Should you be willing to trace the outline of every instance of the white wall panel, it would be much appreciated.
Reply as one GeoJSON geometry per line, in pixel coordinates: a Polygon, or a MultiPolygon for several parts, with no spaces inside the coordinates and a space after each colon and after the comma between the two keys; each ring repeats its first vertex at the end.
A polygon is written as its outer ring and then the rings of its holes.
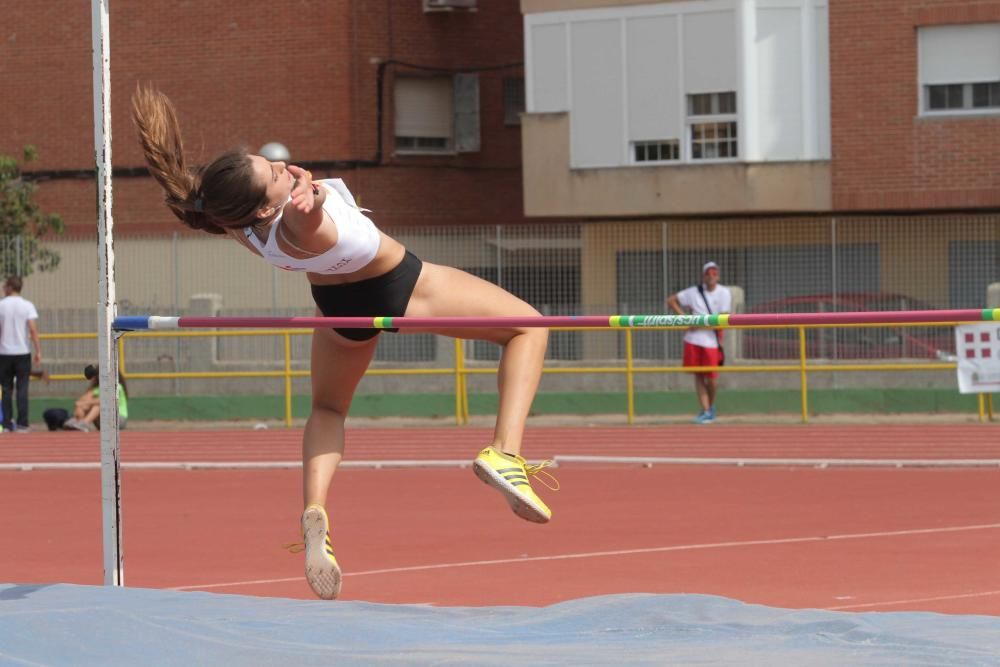
{"type": "MultiPolygon", "coordinates": [[[[525,17],[528,113],[569,111],[571,167],[581,168],[629,165],[628,142],[684,138],[688,94],[736,91],[742,160],[809,160],[830,158],[828,1],[824,0],[692,0],[543,13],[525,17]]],[[[1000,24],[977,34],[972,54],[998,54],[991,67],[1000,68],[1000,24]]],[[[950,37],[944,33],[922,40],[921,65],[928,52],[939,52],[950,37]]],[[[968,82],[968,49],[951,59],[962,62],[968,82]]],[[[965,30],[970,26],[946,26],[965,30]]]]}
{"type": "Polygon", "coordinates": [[[985,24],[933,26],[918,28],[920,79],[922,84],[937,84],[991,82],[1000,80],[1000,23],[985,24]]]}
{"type": "Polygon", "coordinates": [[[815,20],[814,47],[815,51],[815,106],[812,112],[815,116],[817,139],[816,144],[817,156],[806,156],[810,158],[829,159],[831,155],[830,102],[829,22],[828,17],[828,9],[826,5],[816,5],[814,14],[815,20]]]}
{"type": "Polygon", "coordinates": [[[757,50],[758,147],[761,158],[765,160],[794,159],[804,157],[803,132],[802,13],[798,7],[782,8],[762,8],[757,11],[755,46],[757,50]]]}
{"type": "Polygon", "coordinates": [[[684,92],[688,94],[738,90],[739,70],[739,40],[736,12],[730,10],[683,14],[684,92]]]}
{"type": "Polygon", "coordinates": [[[633,141],[681,138],[683,131],[683,101],[680,92],[680,68],[678,48],[678,18],[674,16],[656,16],[629,19],[626,24],[628,138],[633,141]]]}
{"type": "Polygon", "coordinates": [[[617,166],[623,163],[624,111],[624,88],[622,78],[622,62],[621,25],[619,20],[602,20],[571,23],[571,57],[571,162],[573,167],[617,166]]]}
{"type": "Polygon", "coordinates": [[[561,23],[530,26],[530,58],[527,64],[530,69],[531,90],[529,112],[560,112],[569,110],[566,25],[561,23]]]}

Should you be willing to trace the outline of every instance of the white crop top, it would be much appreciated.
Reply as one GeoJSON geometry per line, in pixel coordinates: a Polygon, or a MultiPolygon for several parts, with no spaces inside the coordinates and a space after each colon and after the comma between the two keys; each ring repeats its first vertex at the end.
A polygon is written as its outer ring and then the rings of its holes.
{"type": "Polygon", "coordinates": [[[342,179],[327,179],[314,182],[327,188],[327,195],[323,204],[323,209],[336,225],[338,239],[334,246],[322,254],[306,258],[295,258],[284,253],[278,246],[277,235],[283,212],[279,212],[278,216],[270,228],[266,243],[262,243],[248,226],[245,230],[246,237],[268,262],[277,267],[289,271],[302,271],[323,274],[344,274],[358,271],[371,262],[376,255],[380,244],[380,235],[374,224],[364,213],[367,209],[360,209],[342,179]]]}

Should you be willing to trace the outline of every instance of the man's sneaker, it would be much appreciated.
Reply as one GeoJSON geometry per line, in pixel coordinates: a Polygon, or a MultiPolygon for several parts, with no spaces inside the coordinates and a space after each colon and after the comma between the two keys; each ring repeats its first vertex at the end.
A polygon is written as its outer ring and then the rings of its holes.
{"type": "MultiPolygon", "coordinates": [[[[528,464],[522,457],[502,452],[490,446],[482,450],[477,456],[473,464],[473,470],[480,479],[501,492],[514,512],[523,519],[538,523],[547,523],[551,517],[551,511],[531,488],[529,476],[537,475],[545,467],[553,464],[550,460],[536,465],[528,464]]],[[[558,490],[558,481],[554,487],[544,484],[553,490],[558,490]]],[[[555,480],[552,476],[545,472],[550,479],[555,480]]]]}
{"type": "Polygon", "coordinates": [[[15,426],[14,431],[16,433],[30,433],[31,431],[30,427],[28,426],[23,426],[17,425],[19,426],[15,426]]]}
{"type": "Polygon", "coordinates": [[[693,421],[693,423],[698,424],[706,424],[711,422],[713,418],[708,411],[702,411],[697,415],[693,421]]]}
{"type": "Polygon", "coordinates": [[[90,425],[74,418],[69,418],[62,426],[63,430],[74,430],[84,432],[90,432],[92,429],[90,425]]]}
{"type": "Polygon", "coordinates": [[[301,519],[305,556],[305,576],[313,591],[322,599],[335,599],[341,590],[342,574],[333,552],[329,534],[329,521],[323,506],[313,503],[305,509],[301,519]]]}
{"type": "Polygon", "coordinates": [[[714,421],[716,417],[716,410],[714,405],[713,405],[708,409],[707,414],[708,412],[709,421],[714,421]]]}

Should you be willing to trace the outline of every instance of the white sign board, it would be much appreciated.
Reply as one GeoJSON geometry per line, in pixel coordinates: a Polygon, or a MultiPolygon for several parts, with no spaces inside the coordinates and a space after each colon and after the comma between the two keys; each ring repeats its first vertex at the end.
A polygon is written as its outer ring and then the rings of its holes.
{"type": "Polygon", "coordinates": [[[961,394],[980,393],[1000,393],[1000,322],[989,323],[960,325],[956,327],[956,344],[957,370],[959,389],[961,394]]]}

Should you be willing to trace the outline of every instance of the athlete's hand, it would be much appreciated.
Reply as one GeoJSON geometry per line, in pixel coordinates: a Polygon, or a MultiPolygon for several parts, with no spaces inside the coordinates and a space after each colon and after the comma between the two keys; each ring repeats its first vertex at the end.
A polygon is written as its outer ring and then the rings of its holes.
{"type": "Polygon", "coordinates": [[[304,214],[309,214],[313,209],[316,203],[316,187],[312,182],[312,173],[295,165],[288,165],[287,169],[296,180],[290,193],[291,199],[291,203],[295,209],[304,214]]]}

